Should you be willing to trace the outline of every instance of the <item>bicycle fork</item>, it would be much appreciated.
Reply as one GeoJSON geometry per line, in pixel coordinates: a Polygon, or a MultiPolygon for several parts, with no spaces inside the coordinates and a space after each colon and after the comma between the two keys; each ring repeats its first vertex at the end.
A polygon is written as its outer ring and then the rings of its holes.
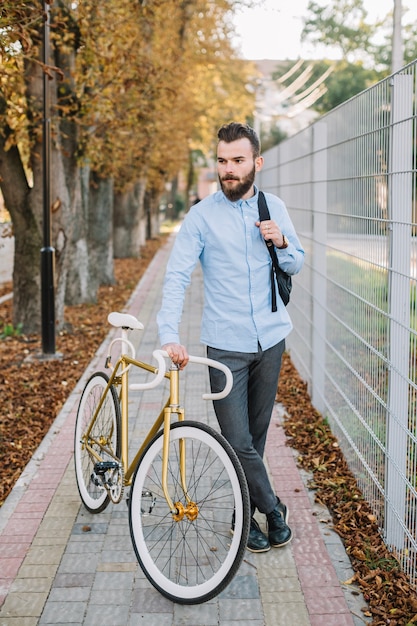
{"type": "Polygon", "coordinates": [[[186,480],[186,448],[184,439],[179,439],[179,456],[181,485],[186,500],[186,504],[179,502],[173,503],[168,490],[168,467],[171,419],[172,415],[177,415],[179,421],[184,421],[184,410],[179,404],[179,366],[172,364],[170,370],[170,404],[164,410],[164,435],[162,465],[162,486],[165,498],[171,511],[174,521],[181,521],[185,515],[190,521],[194,521],[198,515],[198,505],[192,501],[189,495],[186,480]]]}

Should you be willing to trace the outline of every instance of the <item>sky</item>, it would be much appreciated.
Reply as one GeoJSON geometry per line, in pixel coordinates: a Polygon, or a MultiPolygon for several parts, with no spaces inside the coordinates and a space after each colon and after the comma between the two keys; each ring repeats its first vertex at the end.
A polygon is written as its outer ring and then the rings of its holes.
{"type": "MultiPolygon", "coordinates": [[[[234,19],[237,35],[234,43],[247,60],[266,59],[276,59],[315,58],[323,56],[322,52],[308,44],[301,45],[300,36],[303,26],[303,19],[307,12],[308,0],[256,0],[257,8],[240,10],[234,19]]],[[[368,21],[373,22],[386,16],[393,8],[394,0],[364,0],[364,6],[368,13],[368,21]]],[[[405,15],[404,22],[417,21],[417,0],[402,0],[403,9],[413,7],[405,15]]],[[[319,5],[324,3],[318,0],[319,5]]],[[[326,52],[326,56],[331,56],[326,52]]]]}

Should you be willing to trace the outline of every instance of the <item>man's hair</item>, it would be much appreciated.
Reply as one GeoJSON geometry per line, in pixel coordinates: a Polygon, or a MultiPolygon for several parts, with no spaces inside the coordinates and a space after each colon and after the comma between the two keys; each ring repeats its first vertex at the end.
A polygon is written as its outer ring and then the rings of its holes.
{"type": "Polygon", "coordinates": [[[235,122],[232,122],[224,125],[218,130],[218,140],[228,143],[244,138],[246,138],[250,141],[252,148],[254,159],[260,156],[261,147],[259,138],[255,130],[248,125],[235,122]]]}

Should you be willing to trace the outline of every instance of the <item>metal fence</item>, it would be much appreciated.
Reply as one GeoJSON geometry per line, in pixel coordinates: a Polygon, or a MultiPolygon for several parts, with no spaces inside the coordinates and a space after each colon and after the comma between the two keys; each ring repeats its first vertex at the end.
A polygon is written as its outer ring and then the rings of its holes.
{"type": "Polygon", "coordinates": [[[375,513],[385,542],[393,551],[413,583],[417,584],[417,342],[416,281],[417,277],[416,166],[416,129],[417,61],[341,105],[309,127],[266,153],[264,169],[257,178],[259,186],[278,195],[284,199],[306,251],[306,263],[302,272],[295,278],[290,310],[295,328],[286,343],[293,361],[303,379],[307,381],[314,406],[327,418],[363,494],[375,513]]]}

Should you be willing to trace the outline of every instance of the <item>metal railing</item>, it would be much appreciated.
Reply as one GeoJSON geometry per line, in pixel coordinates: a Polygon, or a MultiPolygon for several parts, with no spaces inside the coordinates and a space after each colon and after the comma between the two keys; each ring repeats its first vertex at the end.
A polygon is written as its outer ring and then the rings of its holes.
{"type": "Polygon", "coordinates": [[[280,196],[285,202],[306,251],[306,264],[295,280],[290,309],[295,328],[286,342],[292,359],[302,377],[308,384],[313,404],[328,420],[362,492],[376,516],[385,542],[394,552],[413,584],[417,583],[417,312],[416,132],[417,61],[335,109],[307,128],[266,153],[264,168],[257,177],[259,186],[280,196]]]}

